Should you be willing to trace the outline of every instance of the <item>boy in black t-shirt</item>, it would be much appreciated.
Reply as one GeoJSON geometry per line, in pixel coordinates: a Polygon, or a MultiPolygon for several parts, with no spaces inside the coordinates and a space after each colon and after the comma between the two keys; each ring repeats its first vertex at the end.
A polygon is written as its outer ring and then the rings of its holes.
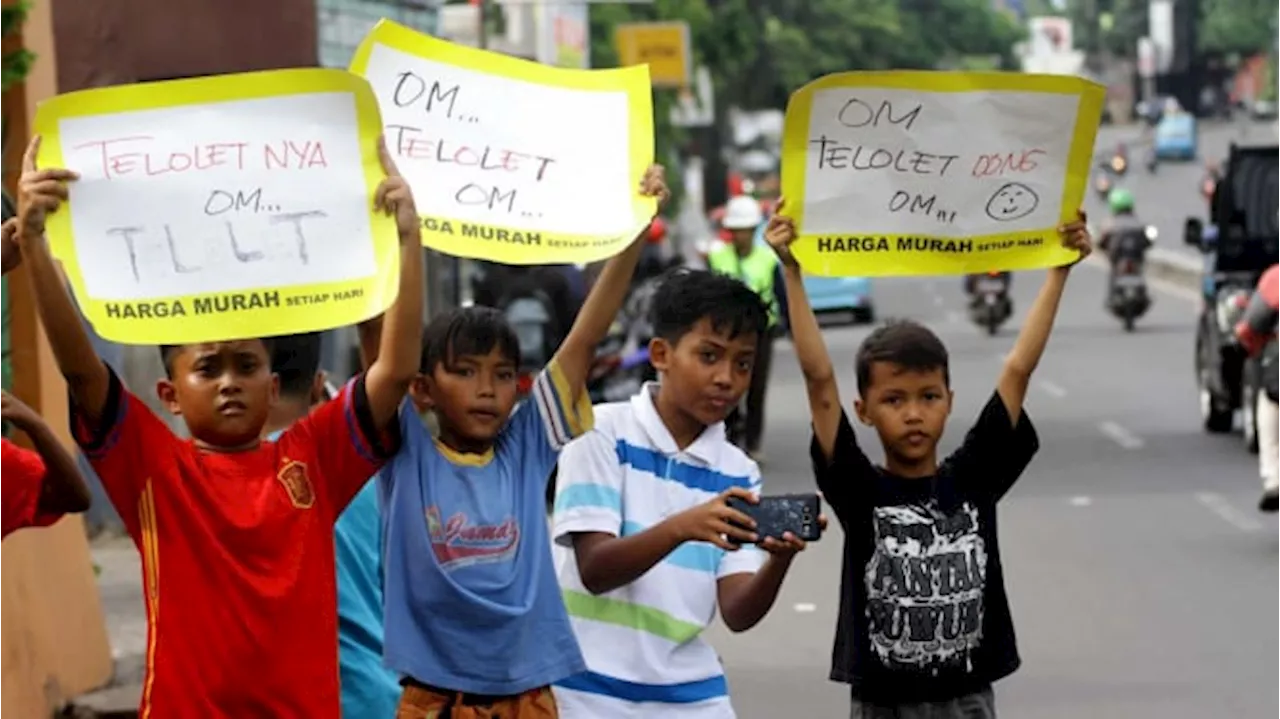
{"type": "MultiPolygon", "coordinates": [[[[996,502],[1010,489],[1038,449],[1037,435],[1022,407],[1030,376],[1043,354],[1071,265],[1051,269],[1004,364],[996,389],[959,449],[939,463],[936,449],[952,407],[947,350],[933,332],[911,321],[890,322],[870,333],[855,358],[859,398],[853,405],[860,422],[875,428],[886,454],[883,468],[872,463],[859,446],[840,400],[832,364],[804,291],[801,271],[789,248],[796,235],[791,218],[776,216],[770,222],[765,235],[784,265],[793,340],[806,383],[814,430],[811,454],[818,484],[845,530],[840,610],[830,678],[851,684],[854,719],[961,717],[983,719],[996,716],[991,683],[1012,673],[1020,663],[1004,586],[996,526],[996,502]]],[[[1092,250],[1082,211],[1078,220],[1059,229],[1063,244],[1085,256],[1092,250]]]]}

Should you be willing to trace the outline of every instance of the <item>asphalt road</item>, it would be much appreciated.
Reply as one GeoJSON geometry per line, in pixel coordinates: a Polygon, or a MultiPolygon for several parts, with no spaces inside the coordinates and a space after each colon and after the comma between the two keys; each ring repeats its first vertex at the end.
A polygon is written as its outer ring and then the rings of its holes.
{"type": "MultiPolygon", "coordinates": [[[[1200,122],[1199,159],[1192,162],[1168,161],[1160,164],[1155,174],[1149,174],[1143,164],[1146,140],[1142,139],[1142,132],[1136,125],[1104,127],[1100,130],[1095,146],[1095,157],[1108,160],[1118,141],[1129,143],[1130,167],[1126,175],[1118,180],[1117,186],[1128,188],[1135,196],[1138,216],[1157,227],[1159,233],[1158,246],[1191,256],[1200,256],[1197,251],[1184,245],[1182,241],[1184,222],[1189,215],[1204,219],[1207,215],[1207,203],[1199,192],[1199,186],[1204,174],[1206,160],[1221,161],[1225,159],[1231,142],[1246,146],[1278,143],[1275,121],[1258,122],[1242,118],[1231,122],[1200,122]]],[[[1087,193],[1086,206],[1092,218],[1101,219],[1107,215],[1105,201],[1091,190],[1087,193]]]]}
{"type": "MultiPolygon", "coordinates": [[[[1277,716],[1277,527],[1275,519],[1254,510],[1260,491],[1256,459],[1245,452],[1239,436],[1209,436],[1200,430],[1191,367],[1193,299],[1171,288],[1161,292],[1136,333],[1127,335],[1102,309],[1103,271],[1087,262],[1074,272],[1050,346],[1033,382],[1026,406],[1041,435],[1042,451],[1001,506],[1002,554],[1024,667],[995,688],[1001,716],[1032,719],[1260,718],[1277,716]]],[[[734,636],[718,626],[711,636],[726,665],[735,705],[742,719],[848,716],[847,689],[826,679],[838,596],[841,537],[835,529],[798,560],[771,615],[752,631],[734,636]]],[[[957,400],[945,448],[958,442],[993,387],[1001,361],[1044,274],[1017,274],[1014,289],[1018,314],[999,337],[985,337],[954,309],[962,303],[958,278],[883,280],[873,286],[882,316],[909,317],[930,324],[949,346],[957,400]]],[[[790,344],[778,344],[769,398],[764,465],[767,492],[807,491],[813,487],[807,456],[808,418],[799,371],[790,344]]],[[[854,352],[867,328],[831,328],[826,333],[846,403],[852,401],[854,352]]],[[[860,439],[874,447],[874,434],[863,432],[860,439]]]]}

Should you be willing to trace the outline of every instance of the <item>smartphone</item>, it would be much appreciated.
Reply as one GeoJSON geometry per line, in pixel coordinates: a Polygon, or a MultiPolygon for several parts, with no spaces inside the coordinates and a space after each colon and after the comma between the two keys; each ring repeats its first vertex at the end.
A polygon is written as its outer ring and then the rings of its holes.
{"type": "Polygon", "coordinates": [[[820,497],[815,493],[762,496],[758,504],[753,505],[737,497],[730,497],[727,501],[729,506],[753,518],[757,524],[755,531],[762,542],[765,537],[781,538],[785,532],[790,532],[800,539],[808,542],[817,541],[822,535],[818,520],[820,512],[820,497]]]}

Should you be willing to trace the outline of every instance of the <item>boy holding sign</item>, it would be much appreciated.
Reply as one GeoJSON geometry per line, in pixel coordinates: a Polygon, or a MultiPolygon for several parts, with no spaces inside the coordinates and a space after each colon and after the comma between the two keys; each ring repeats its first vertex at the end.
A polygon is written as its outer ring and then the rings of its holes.
{"type": "MultiPolygon", "coordinates": [[[[1071,265],[1052,268],[1005,363],[997,387],[960,448],[940,463],[935,452],[952,406],[947,350],[928,328],[908,321],[890,323],[869,334],[856,355],[858,398],[853,405],[860,421],[876,429],[885,452],[884,467],[874,465],[862,450],[840,402],[833,366],[805,294],[800,266],[789,249],[797,234],[792,218],[777,216],[770,221],[765,237],[785,266],[793,340],[806,382],[814,430],[811,452],[817,483],[845,529],[844,565],[831,678],[852,685],[852,718],[923,717],[995,717],[992,682],[1013,673],[1020,663],[1004,586],[996,532],[996,504],[1019,477],[1038,449],[1038,437],[1022,406],[1030,378],[1045,349],[1071,265]]],[[[1077,221],[1059,229],[1064,246],[1086,256],[1092,248],[1082,211],[1077,221]]]]}
{"type": "Polygon", "coordinates": [[[395,412],[414,375],[421,328],[422,267],[418,216],[409,190],[381,143],[378,150],[387,177],[375,191],[374,206],[396,217],[401,243],[399,295],[386,317],[380,359],[345,386],[338,396],[283,432],[275,443],[259,439],[279,389],[271,370],[269,340],[255,339],[166,347],[162,351],[168,376],[157,385],[161,398],[186,424],[192,439],[181,441],[135,397],[95,354],[44,237],[45,216],[62,205],[75,172],[35,168],[39,137],[27,147],[19,189],[20,246],[49,342],[71,393],[74,432],[141,553],[149,631],[146,674],[140,714],[167,717],[339,717],[333,523],[349,501],[397,448],[395,412]]]}
{"type": "MultiPolygon", "coordinates": [[[[620,254],[610,259],[556,354],[534,382],[529,398],[513,411],[517,397],[518,338],[501,313],[488,307],[466,307],[436,316],[425,333],[419,376],[412,385],[413,404],[430,408],[439,423],[439,435],[433,439],[409,401],[402,408],[400,430],[405,447],[379,475],[384,524],[385,662],[405,677],[398,717],[464,716],[544,719],[558,715],[549,685],[586,668],[558,589],[545,512],[545,486],[563,446],[590,428],[593,417],[585,382],[598,345],[620,308],[644,243],[645,230],[620,254]]],[[[648,169],[640,189],[663,202],[668,194],[661,166],[648,169]]],[[[373,350],[374,337],[367,337],[365,351],[373,350]]],[[[385,335],[378,347],[389,352],[385,335]]]]}

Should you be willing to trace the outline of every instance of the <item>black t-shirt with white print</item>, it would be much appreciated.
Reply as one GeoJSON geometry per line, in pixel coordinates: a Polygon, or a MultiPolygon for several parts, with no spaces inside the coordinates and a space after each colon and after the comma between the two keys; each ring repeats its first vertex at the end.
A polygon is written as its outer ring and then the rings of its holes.
{"type": "Polygon", "coordinates": [[[818,485],[845,530],[839,617],[833,653],[831,679],[851,684],[853,695],[862,700],[895,704],[945,700],[973,692],[1015,671],[1020,662],[1003,580],[997,533],[995,504],[1010,489],[1039,448],[1037,434],[1023,411],[1015,428],[998,393],[994,393],[960,447],[942,462],[935,477],[900,478],[872,464],[858,445],[847,415],[842,418],[829,464],[815,438],[810,449],[818,485]]]}

